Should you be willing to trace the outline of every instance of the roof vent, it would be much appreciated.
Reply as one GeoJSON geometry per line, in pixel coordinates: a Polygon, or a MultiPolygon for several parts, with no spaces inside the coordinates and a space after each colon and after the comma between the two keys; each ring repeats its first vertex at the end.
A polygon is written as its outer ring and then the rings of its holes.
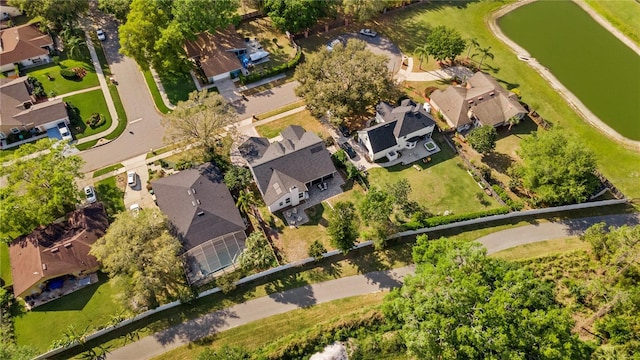
{"type": "Polygon", "coordinates": [[[45,270],[47,270],[47,265],[43,263],[42,265],[42,269],[45,270]]]}
{"type": "Polygon", "coordinates": [[[194,201],[192,201],[192,206],[196,207],[194,206],[196,206],[196,202],[194,201]]]}
{"type": "Polygon", "coordinates": [[[495,94],[496,93],[492,91],[488,94],[491,96],[494,96],[495,94]]]}
{"type": "Polygon", "coordinates": [[[67,243],[63,246],[66,248],[70,248],[72,245],[72,243],[68,242],[70,243],[67,243]]]}
{"type": "Polygon", "coordinates": [[[51,252],[51,253],[55,253],[59,252],[59,248],[57,247],[56,247],[52,249],[51,252]]]}
{"type": "Polygon", "coordinates": [[[191,195],[191,191],[189,190],[187,190],[188,195],[190,196],[191,195]]]}
{"type": "Polygon", "coordinates": [[[474,100],[470,100],[469,99],[468,104],[473,104],[474,102],[474,100]]]}
{"type": "Polygon", "coordinates": [[[200,205],[201,203],[202,202],[198,199],[196,199],[197,204],[200,205]]]}
{"type": "Polygon", "coordinates": [[[192,193],[195,194],[196,194],[196,190],[193,188],[191,188],[192,193]]]}
{"type": "Polygon", "coordinates": [[[203,216],[205,214],[204,211],[200,211],[196,214],[199,216],[203,216]]]}
{"type": "Polygon", "coordinates": [[[484,99],[483,98],[481,95],[479,98],[478,96],[478,99],[479,101],[484,99]]]}

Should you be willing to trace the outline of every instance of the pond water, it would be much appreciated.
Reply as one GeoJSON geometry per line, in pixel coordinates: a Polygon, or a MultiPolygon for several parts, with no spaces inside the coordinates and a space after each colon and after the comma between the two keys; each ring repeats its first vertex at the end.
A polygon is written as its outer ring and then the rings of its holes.
{"type": "Polygon", "coordinates": [[[518,8],[499,19],[497,23],[506,35],[525,49],[552,73],[597,116],[620,134],[632,140],[640,140],[640,56],[632,50],[599,24],[577,5],[570,1],[537,1],[518,8]]]}

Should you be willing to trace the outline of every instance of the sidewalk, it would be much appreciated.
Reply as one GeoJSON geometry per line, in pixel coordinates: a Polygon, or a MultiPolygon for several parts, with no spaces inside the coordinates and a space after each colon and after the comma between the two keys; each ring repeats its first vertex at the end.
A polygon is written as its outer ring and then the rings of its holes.
{"type": "Polygon", "coordinates": [[[92,30],[84,26],[84,29],[86,37],[85,41],[90,53],[93,65],[96,71],[102,92],[106,102],[112,122],[110,127],[106,130],[96,134],[79,139],[77,144],[80,144],[100,139],[116,130],[118,126],[119,118],[108,87],[107,82],[102,69],[96,52],[89,34],[92,30]]]}
{"type": "Polygon", "coordinates": [[[155,70],[154,68],[150,67],[150,71],[152,75],[158,89],[161,97],[166,107],[172,110],[176,109],[175,108],[175,105],[170,102],[167,95],[163,85],[160,79],[158,74],[155,70]]]}
{"type": "Polygon", "coordinates": [[[101,88],[100,86],[96,86],[94,87],[88,88],[75,91],[56,96],[52,98],[49,98],[49,101],[53,100],[57,100],[59,99],[61,100],[66,97],[75,95],[92,91],[97,90],[101,88]]]}

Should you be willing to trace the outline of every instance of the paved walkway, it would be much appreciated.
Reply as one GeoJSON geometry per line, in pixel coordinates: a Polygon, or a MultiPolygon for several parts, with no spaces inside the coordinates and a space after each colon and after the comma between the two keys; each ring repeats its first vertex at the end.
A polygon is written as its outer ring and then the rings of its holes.
{"type": "MultiPolygon", "coordinates": [[[[488,22],[489,27],[493,34],[511,48],[519,56],[526,58],[526,62],[540,74],[565,100],[585,120],[593,126],[599,129],[609,137],[635,150],[640,151],[640,141],[635,141],[624,137],[600,119],[592,112],[567,88],[545,67],[529,54],[526,50],[510,39],[503,33],[497,24],[497,20],[502,16],[511,11],[519,7],[530,3],[536,0],[523,0],[505,6],[496,12],[492,14],[488,22]]],[[[588,12],[597,21],[619,38],[624,38],[624,36],[615,30],[612,26],[602,19],[592,10],[586,5],[579,1],[575,2],[588,12]]],[[[637,46],[630,48],[636,50],[637,46]]],[[[630,45],[627,40],[625,44],[630,45]]]]}
{"type": "MultiPolygon", "coordinates": [[[[112,360],[127,359],[148,359],[207,336],[261,319],[293,310],[343,298],[387,290],[401,286],[403,277],[413,273],[414,267],[408,266],[386,271],[380,271],[323,282],[269,295],[202,316],[114,350],[105,357],[112,360]]],[[[592,224],[603,221],[610,225],[633,225],[640,224],[640,214],[630,214],[610,215],[522,226],[517,228],[500,231],[477,240],[486,246],[489,254],[508,248],[534,242],[579,235],[592,224]]]]}
{"type": "Polygon", "coordinates": [[[75,95],[92,91],[97,90],[102,88],[99,86],[94,86],[96,87],[87,88],[67,93],[60,95],[58,95],[52,98],[49,98],[49,101],[53,100],[57,100],[59,99],[61,100],[66,97],[75,95]]]}

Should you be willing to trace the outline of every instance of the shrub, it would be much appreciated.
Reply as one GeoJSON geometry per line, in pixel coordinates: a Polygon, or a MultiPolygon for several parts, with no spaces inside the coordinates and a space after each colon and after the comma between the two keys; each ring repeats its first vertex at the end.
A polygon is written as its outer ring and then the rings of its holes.
{"type": "Polygon", "coordinates": [[[492,188],[511,210],[516,211],[523,210],[521,209],[525,206],[524,205],[521,201],[515,201],[510,198],[503,188],[497,185],[493,185],[492,188]]]}
{"type": "Polygon", "coordinates": [[[320,241],[316,240],[309,246],[308,253],[308,255],[316,259],[316,261],[320,260],[323,258],[323,254],[327,251],[326,249],[320,241]]]}
{"type": "Polygon", "coordinates": [[[215,279],[215,283],[218,288],[222,291],[225,295],[231,292],[237,288],[236,282],[240,280],[243,274],[239,271],[233,271],[233,272],[225,274],[215,279]]]}
{"type": "MultiPolygon", "coordinates": [[[[507,207],[502,207],[494,209],[477,212],[462,214],[457,214],[442,216],[428,218],[423,221],[420,225],[422,227],[433,227],[463,221],[470,220],[483,217],[505,214],[509,213],[510,209],[507,207]]],[[[419,228],[413,226],[417,224],[413,221],[402,225],[402,230],[414,230],[419,228]]]]}
{"type": "Polygon", "coordinates": [[[81,79],[85,77],[87,73],[86,69],[78,67],[74,68],[73,69],[74,73],[76,74],[79,79],[81,79]]]}
{"type": "Polygon", "coordinates": [[[59,65],[60,63],[60,57],[58,56],[54,56],[53,55],[52,60],[55,65],[59,65]]]}
{"type": "Polygon", "coordinates": [[[60,71],[60,75],[64,78],[66,79],[73,80],[78,79],[78,76],[75,71],[68,69],[61,69],[60,71]]]}
{"type": "Polygon", "coordinates": [[[87,122],[88,125],[92,128],[97,128],[105,124],[106,120],[104,116],[98,113],[93,113],[87,122]]]}
{"type": "Polygon", "coordinates": [[[439,88],[434,86],[430,86],[425,89],[424,94],[426,97],[430,97],[431,93],[432,93],[439,88]]]}

